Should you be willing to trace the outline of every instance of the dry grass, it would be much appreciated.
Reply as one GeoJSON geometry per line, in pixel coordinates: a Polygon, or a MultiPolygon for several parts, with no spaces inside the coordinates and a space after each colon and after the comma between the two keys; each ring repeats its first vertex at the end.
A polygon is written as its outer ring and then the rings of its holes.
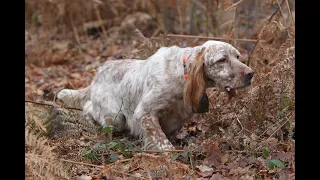
{"type": "Polygon", "coordinates": [[[25,159],[26,175],[26,179],[67,179],[70,177],[67,173],[67,168],[57,159],[57,155],[52,151],[56,148],[51,146],[48,143],[48,138],[43,135],[43,134],[47,133],[46,127],[42,121],[47,119],[47,117],[42,117],[43,112],[34,110],[33,107],[26,110],[26,119],[25,142],[25,159]]]}

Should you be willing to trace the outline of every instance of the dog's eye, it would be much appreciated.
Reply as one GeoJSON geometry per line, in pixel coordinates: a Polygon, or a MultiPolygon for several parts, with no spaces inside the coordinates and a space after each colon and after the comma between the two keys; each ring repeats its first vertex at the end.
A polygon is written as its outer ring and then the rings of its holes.
{"type": "Polygon", "coordinates": [[[237,55],[236,58],[239,59],[240,57],[241,56],[237,55]]]}
{"type": "Polygon", "coordinates": [[[221,63],[226,61],[228,59],[224,58],[222,58],[217,62],[221,62],[221,63]]]}

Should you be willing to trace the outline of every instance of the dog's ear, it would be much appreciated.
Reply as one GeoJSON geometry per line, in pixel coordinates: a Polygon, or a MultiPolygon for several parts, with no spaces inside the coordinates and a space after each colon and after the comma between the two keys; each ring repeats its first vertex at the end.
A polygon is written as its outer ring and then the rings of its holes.
{"type": "Polygon", "coordinates": [[[185,84],[184,91],[184,103],[186,104],[190,104],[194,112],[197,112],[199,105],[200,99],[201,101],[202,96],[205,92],[205,86],[204,57],[205,49],[207,48],[202,48],[197,54],[195,59],[193,60],[189,66],[188,77],[185,84]]]}

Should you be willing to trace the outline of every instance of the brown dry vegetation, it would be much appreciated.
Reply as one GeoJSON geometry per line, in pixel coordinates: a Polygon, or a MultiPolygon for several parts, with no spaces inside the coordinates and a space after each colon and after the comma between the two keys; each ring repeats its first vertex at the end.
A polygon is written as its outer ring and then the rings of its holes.
{"type": "Polygon", "coordinates": [[[39,102],[43,101],[49,105],[26,103],[26,126],[25,139],[26,179],[169,179],[295,179],[295,144],[294,137],[295,115],[295,35],[294,17],[295,5],[292,0],[266,0],[262,1],[244,0],[237,1],[227,0],[198,1],[188,0],[73,0],[26,0],[25,5],[25,20],[26,24],[25,35],[25,87],[26,99],[39,102]],[[229,101],[226,95],[214,89],[209,89],[210,101],[210,112],[199,116],[183,127],[174,143],[180,151],[170,152],[168,156],[162,156],[156,152],[139,150],[140,142],[125,135],[105,136],[100,127],[91,122],[82,121],[81,111],[66,109],[57,112],[59,102],[55,102],[55,94],[62,88],[80,88],[89,85],[97,67],[107,60],[128,57],[145,59],[155,52],[159,47],[172,45],[193,46],[203,43],[206,39],[194,37],[175,37],[169,34],[176,34],[214,37],[232,44],[242,52],[241,60],[256,71],[253,86],[238,91],[236,96],[229,101]],[[279,159],[285,166],[271,164],[279,159]]]}

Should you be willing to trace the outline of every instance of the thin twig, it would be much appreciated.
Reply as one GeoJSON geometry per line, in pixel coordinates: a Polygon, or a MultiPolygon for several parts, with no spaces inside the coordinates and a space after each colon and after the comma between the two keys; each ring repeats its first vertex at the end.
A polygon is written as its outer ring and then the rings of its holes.
{"type": "Polygon", "coordinates": [[[286,0],[287,5],[290,17],[291,17],[291,21],[293,29],[295,29],[295,25],[292,13],[291,12],[291,11],[288,0],[286,0]]]}
{"type": "MultiPolygon", "coordinates": [[[[54,107],[60,107],[58,104],[52,103],[51,104],[43,102],[37,102],[29,100],[25,100],[25,102],[36,104],[41,105],[46,105],[54,107]]],[[[70,109],[82,111],[82,109],[75,108],[71,107],[62,107],[66,109],[70,109]]]]}
{"type": "Polygon", "coordinates": [[[212,123],[212,125],[213,125],[219,122],[223,121],[225,120],[222,119],[218,120],[212,123]]]}
{"type": "MultiPolygon", "coordinates": [[[[247,64],[249,67],[250,63],[251,57],[259,42],[264,42],[266,41],[262,40],[259,38],[256,42],[253,48],[252,47],[251,54],[250,52],[248,59],[247,64]]],[[[270,23],[272,19],[279,10],[280,8],[280,6],[278,6],[277,10],[272,14],[268,20],[268,24],[270,23]]],[[[285,0],[283,0],[280,5],[281,5],[283,4],[285,0]]]]}
{"type": "Polygon", "coordinates": [[[176,150],[172,149],[174,150],[143,150],[140,152],[151,153],[155,153],[170,152],[184,152],[189,150],[176,150]]]}
{"type": "Polygon", "coordinates": [[[240,124],[241,130],[237,133],[240,134],[243,130],[244,129],[242,125],[242,124],[237,116],[236,117],[237,122],[240,124]]]}
{"type": "Polygon", "coordinates": [[[154,33],[150,36],[152,37],[156,36],[161,30],[159,27],[153,32],[154,33]]]}
{"type": "Polygon", "coordinates": [[[189,24],[188,34],[191,34],[194,24],[194,20],[193,16],[194,18],[195,6],[195,1],[193,1],[192,0],[191,5],[189,12],[189,22],[190,26],[189,24]]]}
{"type": "Polygon", "coordinates": [[[100,177],[102,174],[103,173],[109,170],[119,174],[122,174],[128,176],[134,177],[140,179],[148,180],[148,179],[144,177],[140,177],[135,175],[123,172],[118,171],[111,168],[113,166],[109,165],[107,166],[105,166],[104,169],[101,170],[98,175],[94,175],[97,177],[100,177]]]}
{"type": "Polygon", "coordinates": [[[189,157],[190,165],[191,166],[193,171],[194,171],[194,163],[193,162],[191,153],[188,153],[189,157]]]}
{"type": "Polygon", "coordinates": [[[183,32],[182,17],[180,4],[180,0],[177,0],[177,5],[178,3],[177,8],[179,19],[179,31],[181,35],[183,32]]]}
{"type": "MultiPolygon", "coordinates": [[[[259,139],[262,138],[262,134],[263,135],[270,130],[267,128],[265,131],[258,136],[259,139]]],[[[276,125],[278,124],[275,123],[273,124],[269,127],[270,128],[271,128],[276,125]]]]}
{"type": "Polygon", "coordinates": [[[196,0],[192,0],[193,3],[202,9],[202,10],[207,11],[206,5],[205,7],[203,4],[196,0]]]}
{"type": "MultiPolygon", "coordinates": [[[[197,151],[181,150],[176,150],[172,149],[174,150],[126,150],[123,152],[136,152],[151,153],[156,153],[171,152],[183,152],[187,151],[191,153],[192,152],[197,153],[195,152],[199,152],[197,151]]],[[[108,155],[111,153],[104,153],[101,155],[108,155]]]]}
{"type": "MultiPolygon", "coordinates": [[[[234,39],[236,39],[238,36],[237,31],[237,27],[236,29],[237,25],[237,15],[236,17],[237,13],[237,8],[238,10],[237,5],[234,10],[234,16],[233,29],[234,33],[233,31],[234,37],[234,39]]],[[[233,41],[233,45],[236,46],[237,42],[236,40],[233,41]]]]}
{"type": "Polygon", "coordinates": [[[261,146],[261,145],[262,144],[268,141],[277,131],[287,123],[290,119],[291,118],[288,118],[289,115],[284,118],[288,119],[276,129],[266,140],[262,141],[260,145],[258,146],[257,149],[256,147],[254,151],[257,151],[261,146]]]}
{"type": "Polygon", "coordinates": [[[31,103],[35,104],[42,105],[55,106],[55,104],[51,103],[52,104],[41,102],[36,102],[29,100],[25,100],[25,102],[31,103]]]}
{"type": "Polygon", "coordinates": [[[113,163],[109,164],[104,167],[106,168],[107,167],[111,167],[117,164],[119,164],[125,162],[131,161],[131,159],[123,159],[121,160],[116,161],[113,163]]]}
{"type": "Polygon", "coordinates": [[[104,3],[102,1],[98,0],[91,0],[94,2],[100,5],[104,5],[104,3]]]}
{"type": "Polygon", "coordinates": [[[243,0],[239,0],[239,1],[235,3],[229,7],[224,10],[227,11],[231,9],[241,3],[243,0]]]}
{"type": "Polygon", "coordinates": [[[147,178],[138,176],[136,175],[131,174],[119,171],[113,169],[109,169],[112,171],[116,173],[117,173],[129,176],[134,177],[139,179],[148,180],[147,178]]]}
{"type": "Polygon", "coordinates": [[[82,46],[79,36],[79,34],[76,27],[74,26],[73,21],[71,17],[70,13],[68,13],[71,24],[74,34],[76,41],[79,47],[79,52],[82,53],[82,46]]]}
{"type": "Polygon", "coordinates": [[[271,130],[268,128],[271,128],[276,125],[277,125],[277,123],[273,123],[272,125],[268,127],[265,131],[258,136],[258,138],[261,138],[263,134],[264,135],[267,131],[271,130]]]}
{"type": "Polygon", "coordinates": [[[272,14],[268,20],[268,23],[270,23],[272,19],[280,9],[281,6],[284,2],[286,0],[282,0],[282,2],[281,2],[279,6],[278,4],[278,7],[276,11],[272,14]]]}
{"type": "Polygon", "coordinates": [[[175,167],[178,167],[179,166],[186,170],[188,169],[188,170],[190,169],[188,164],[187,166],[186,164],[171,160],[170,157],[168,160],[167,158],[155,155],[143,153],[139,153],[134,156],[136,157],[140,157],[138,158],[142,157],[149,158],[154,158],[156,159],[161,158],[161,159],[165,158],[165,160],[167,163],[171,163],[177,166],[175,167]]]}
{"type": "Polygon", "coordinates": [[[286,117],[288,119],[276,129],[265,141],[268,141],[275,133],[287,123],[290,119],[286,117]]]}
{"type": "MultiPolygon", "coordinates": [[[[211,15],[212,10],[210,9],[213,9],[213,4],[212,4],[213,2],[209,0],[207,2],[207,6],[208,10],[206,11],[207,13],[206,12],[207,16],[206,15],[207,19],[207,28],[208,30],[207,35],[211,34],[209,33],[218,34],[214,32],[218,31],[218,28],[215,29],[213,26],[213,21],[211,15]]],[[[216,22],[216,19],[215,20],[216,22]]]]}
{"type": "Polygon", "coordinates": [[[98,5],[95,6],[96,15],[102,30],[104,38],[105,38],[105,39],[107,43],[108,37],[107,36],[107,32],[103,23],[103,21],[101,17],[100,11],[98,5]]]}
{"type": "Polygon", "coordinates": [[[139,167],[135,167],[137,168],[133,168],[128,171],[128,173],[135,171],[141,168],[139,167]]]}
{"type": "Polygon", "coordinates": [[[105,166],[103,166],[92,164],[80,162],[78,162],[70,160],[62,159],[58,159],[64,162],[66,162],[70,163],[83,165],[95,167],[101,168],[105,168],[105,166]]]}
{"type": "MultiPolygon", "coordinates": [[[[172,37],[187,38],[194,38],[205,39],[220,40],[225,40],[229,41],[230,40],[230,38],[216,37],[199,36],[192,35],[188,35],[174,34],[168,34],[165,36],[172,37]]],[[[256,42],[259,40],[255,39],[231,39],[231,40],[239,41],[250,42],[256,42]]],[[[260,40],[264,42],[266,41],[262,40],[260,40]]]]}
{"type": "Polygon", "coordinates": [[[284,17],[283,12],[281,6],[284,1],[283,1],[280,5],[279,0],[277,0],[277,2],[279,9],[281,15],[284,20],[284,17]]]}
{"type": "Polygon", "coordinates": [[[149,180],[152,180],[151,172],[149,167],[146,167],[146,170],[149,180]]]}

